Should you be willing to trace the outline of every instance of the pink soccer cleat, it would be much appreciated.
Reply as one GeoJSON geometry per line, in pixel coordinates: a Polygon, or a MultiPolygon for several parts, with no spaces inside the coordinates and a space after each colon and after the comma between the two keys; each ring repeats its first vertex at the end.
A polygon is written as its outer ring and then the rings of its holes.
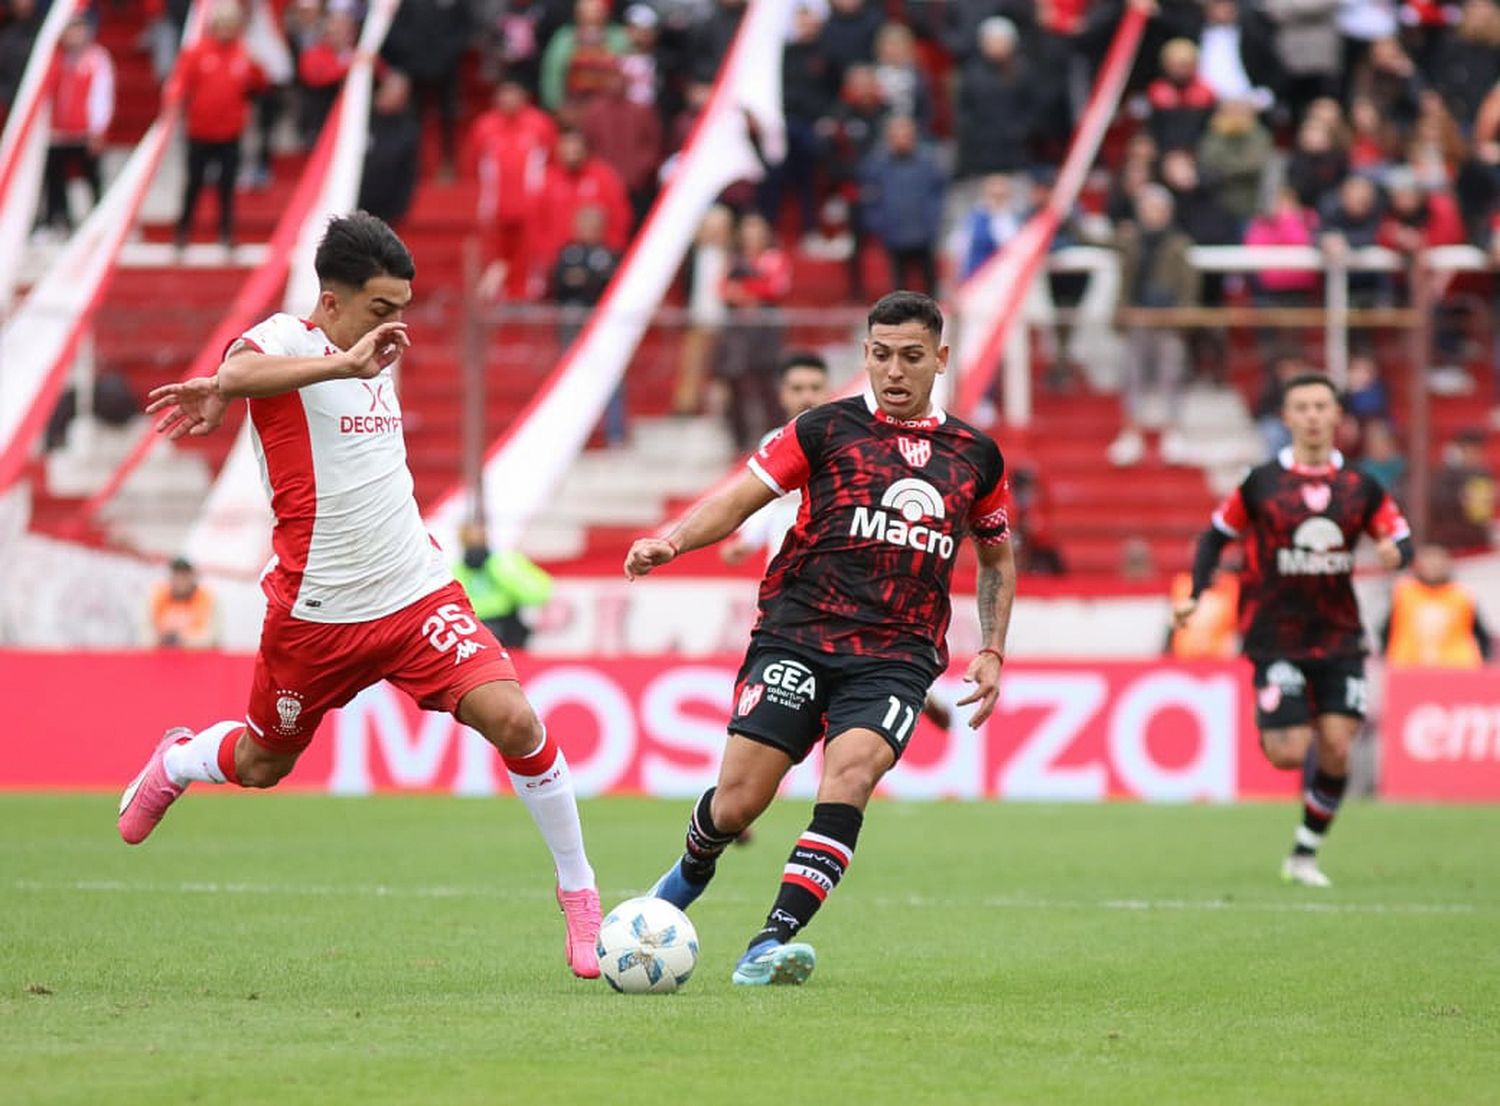
{"type": "Polygon", "coordinates": [[[175,727],[167,730],[144,767],[122,794],[119,810],[118,827],[121,836],[127,844],[138,844],[145,840],[161,820],[169,807],[186,789],[172,782],[167,775],[164,766],[164,752],[173,745],[192,738],[193,730],[183,727],[175,727]]]}
{"type": "Polygon", "coordinates": [[[567,961],[575,976],[585,979],[599,978],[600,973],[596,950],[601,921],[601,908],[597,890],[590,888],[566,893],[558,888],[556,896],[565,919],[567,932],[566,945],[567,961]]]}

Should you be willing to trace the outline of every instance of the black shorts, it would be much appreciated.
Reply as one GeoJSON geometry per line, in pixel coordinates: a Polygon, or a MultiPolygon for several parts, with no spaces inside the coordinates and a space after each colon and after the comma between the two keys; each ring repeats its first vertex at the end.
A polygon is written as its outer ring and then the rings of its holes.
{"type": "Polygon", "coordinates": [[[1253,660],[1257,725],[1262,731],[1304,725],[1320,714],[1339,714],[1363,719],[1367,709],[1367,687],[1363,656],[1344,656],[1316,659],[1286,660],[1253,660]]]}
{"type": "Polygon", "coordinates": [[[763,639],[752,643],[736,681],[736,700],[728,730],[785,751],[795,762],[801,762],[821,739],[832,740],[852,728],[866,728],[881,734],[899,760],[914,731],[933,677],[920,666],[890,659],[822,654],[763,639]]]}

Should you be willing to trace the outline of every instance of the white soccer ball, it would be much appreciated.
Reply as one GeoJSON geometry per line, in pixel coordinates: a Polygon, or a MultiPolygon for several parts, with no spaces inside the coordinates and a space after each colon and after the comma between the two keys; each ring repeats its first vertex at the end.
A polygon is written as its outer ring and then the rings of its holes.
{"type": "Polygon", "coordinates": [[[695,968],[698,956],[698,942],[695,929],[685,914],[671,903],[659,898],[643,896],[625,901],[608,913],[602,921],[596,948],[603,977],[616,991],[633,994],[673,992],[686,983],[695,968]]]}

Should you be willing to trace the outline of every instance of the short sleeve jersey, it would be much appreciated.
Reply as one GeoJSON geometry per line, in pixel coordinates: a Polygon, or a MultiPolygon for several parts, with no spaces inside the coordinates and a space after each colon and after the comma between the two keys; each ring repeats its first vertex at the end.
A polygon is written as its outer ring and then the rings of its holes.
{"type": "Polygon", "coordinates": [[[1399,540],[1410,535],[1409,526],[1392,498],[1373,477],[1345,466],[1337,451],[1328,465],[1315,468],[1296,465],[1289,447],[1275,460],[1254,468],[1213,514],[1213,525],[1228,537],[1244,540],[1245,563],[1240,592],[1240,626],[1245,654],[1255,660],[1304,659],[1362,655],[1365,651],[1363,628],[1352,583],[1354,550],[1361,535],[1399,540]]]}
{"type": "Polygon", "coordinates": [[[803,489],[797,521],[770,565],[760,591],[756,636],[776,639],[825,653],[891,658],[914,663],[935,675],[946,667],[951,575],[959,543],[971,533],[981,544],[1008,541],[1008,496],[1001,452],[984,433],[940,411],[923,419],[899,421],[884,414],[868,394],[826,404],[799,416],[759,449],[749,462],[749,468],[777,494],[803,489]]]}
{"type": "MultiPolygon", "coordinates": [[[[406,460],[401,412],[390,372],[372,378],[328,380],[283,394],[248,400],[252,442],[275,517],[273,556],[261,579],[266,596],[305,621],[351,623],[381,618],[446,585],[452,577],[440,550],[423,526],[406,460]]],[[[229,346],[229,353],[251,350],[275,356],[318,357],[338,352],[321,328],[283,312],[256,325],[229,346]]]]}

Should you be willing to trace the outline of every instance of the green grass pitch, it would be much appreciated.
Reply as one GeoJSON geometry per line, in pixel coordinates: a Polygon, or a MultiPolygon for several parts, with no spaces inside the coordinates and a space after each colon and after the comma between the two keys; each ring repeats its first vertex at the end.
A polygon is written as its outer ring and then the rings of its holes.
{"type": "MultiPolygon", "coordinates": [[[[769,906],[788,846],[808,815],[807,803],[784,800],[763,820],[757,841],[728,855],[715,886],[693,911],[703,950],[696,977],[676,996],[621,996],[567,973],[545,851],[514,800],[189,795],[145,847],[129,850],[114,836],[113,796],[0,795],[0,1102],[11,1103],[652,1103],[1185,1103],[1500,1103],[1500,808],[1349,805],[1324,852],[1332,892],[1283,887],[1275,874],[1296,818],[1291,806],[876,804],[848,878],[807,932],[821,959],[804,989],[733,989],[731,965],[769,906]]],[[[647,886],[677,850],[687,803],[613,798],[585,803],[584,818],[607,907],[647,886]]]]}

